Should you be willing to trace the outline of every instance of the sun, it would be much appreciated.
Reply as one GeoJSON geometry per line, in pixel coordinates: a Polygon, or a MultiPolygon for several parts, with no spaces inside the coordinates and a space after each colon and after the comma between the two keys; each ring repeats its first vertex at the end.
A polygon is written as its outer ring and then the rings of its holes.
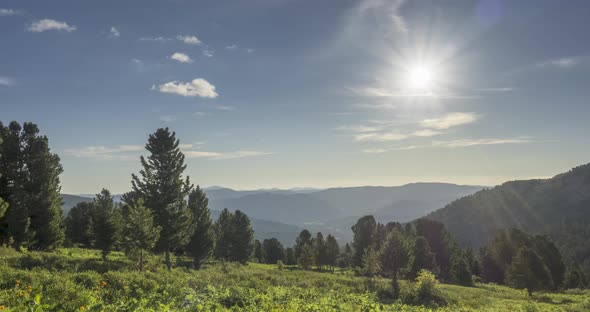
{"type": "Polygon", "coordinates": [[[410,68],[407,73],[407,83],[409,88],[413,90],[424,91],[430,91],[435,88],[436,78],[436,74],[434,68],[431,66],[423,64],[415,65],[410,68]]]}

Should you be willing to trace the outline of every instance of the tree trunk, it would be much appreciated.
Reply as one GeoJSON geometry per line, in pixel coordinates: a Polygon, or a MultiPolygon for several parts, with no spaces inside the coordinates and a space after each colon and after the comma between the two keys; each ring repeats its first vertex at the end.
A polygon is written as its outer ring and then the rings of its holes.
{"type": "Polygon", "coordinates": [[[392,291],[395,299],[399,297],[400,288],[399,290],[399,284],[397,276],[397,270],[394,270],[392,277],[392,291]]]}
{"type": "Polygon", "coordinates": [[[170,256],[170,252],[168,248],[166,248],[165,255],[165,259],[167,270],[171,271],[171,263],[170,256]]]}
{"type": "Polygon", "coordinates": [[[201,261],[197,258],[195,258],[193,262],[193,266],[195,270],[199,270],[201,266],[201,261]]]}
{"type": "Polygon", "coordinates": [[[143,272],[143,251],[144,250],[140,249],[140,259],[139,268],[140,272],[143,272]]]}

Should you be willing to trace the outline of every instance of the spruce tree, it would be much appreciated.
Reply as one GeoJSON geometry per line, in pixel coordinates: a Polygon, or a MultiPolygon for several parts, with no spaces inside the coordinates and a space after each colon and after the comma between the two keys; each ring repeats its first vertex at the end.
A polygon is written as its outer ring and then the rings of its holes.
{"type": "Polygon", "coordinates": [[[373,285],[373,278],[381,272],[381,266],[380,261],[379,254],[375,247],[372,245],[365,249],[362,259],[362,264],[361,268],[364,275],[368,277],[369,285],[372,289],[373,285]]]}
{"type": "Polygon", "coordinates": [[[337,241],[336,241],[335,237],[330,234],[329,234],[326,239],[326,263],[331,271],[334,271],[335,266],[337,265],[337,261],[339,257],[340,249],[340,248],[337,241]]]}
{"type": "Polygon", "coordinates": [[[254,243],[254,252],[253,256],[256,262],[257,261],[259,263],[263,263],[264,261],[263,250],[261,242],[259,240],[255,240],[254,243]]]}
{"type": "Polygon", "coordinates": [[[309,270],[313,266],[314,258],[314,250],[312,245],[311,242],[308,242],[303,245],[301,249],[301,253],[298,259],[298,262],[301,267],[305,270],[309,270]]]}
{"type": "Polygon", "coordinates": [[[146,205],[152,212],[157,225],[162,228],[156,247],[156,251],[164,251],[167,269],[171,269],[170,251],[186,244],[192,235],[191,215],[185,200],[192,188],[189,177],[183,178],[183,173],[186,168],[184,161],[185,157],[179,147],[179,140],[177,140],[174,132],[170,132],[168,128],[160,128],[154,133],[150,135],[145,148],[151,154],[146,158],[140,157],[142,168],[140,176],[132,175],[132,182],[133,190],[140,197],[144,199],[146,205]]]}
{"type": "Polygon", "coordinates": [[[388,235],[384,244],[381,257],[381,264],[383,271],[389,275],[391,279],[393,292],[396,298],[399,294],[398,273],[408,262],[409,258],[409,253],[404,242],[404,238],[398,229],[394,228],[388,235]]]}
{"type": "Polygon", "coordinates": [[[239,263],[246,264],[250,257],[253,250],[254,232],[251,226],[248,216],[239,210],[236,210],[231,220],[232,234],[231,240],[230,259],[239,263]]]}
{"type": "Polygon", "coordinates": [[[454,283],[464,286],[473,286],[472,272],[467,257],[461,252],[456,252],[451,261],[450,276],[450,280],[454,283]]]}
{"type": "Polygon", "coordinates": [[[151,211],[143,204],[143,200],[139,199],[129,206],[125,218],[125,224],[123,228],[123,242],[124,248],[128,251],[135,251],[139,252],[139,270],[143,272],[144,256],[144,251],[152,249],[157,241],[161,230],[159,226],[155,225],[151,211]]]}
{"type": "Polygon", "coordinates": [[[264,263],[269,264],[276,264],[279,260],[284,262],[285,257],[285,253],[283,245],[275,238],[265,239],[262,244],[262,246],[264,257],[264,263]]]}
{"type": "Polygon", "coordinates": [[[115,210],[115,206],[112,195],[107,189],[103,189],[99,194],[96,194],[93,205],[94,205],[93,228],[95,235],[95,247],[101,251],[103,260],[106,260],[108,255],[114,248],[117,243],[120,236],[121,225],[117,221],[117,216],[115,210]]]}
{"type": "Polygon", "coordinates": [[[202,262],[208,258],[212,251],[214,243],[214,234],[212,222],[208,205],[208,199],[204,191],[198,186],[190,192],[188,199],[188,207],[191,212],[192,218],[192,226],[194,229],[186,249],[188,253],[193,259],[193,267],[198,270],[201,266],[202,262]]]}
{"type": "Polygon", "coordinates": [[[410,274],[412,278],[416,277],[420,270],[425,269],[432,272],[436,268],[436,263],[434,255],[431,251],[427,240],[424,237],[420,236],[415,239],[413,248],[412,253],[412,261],[410,269],[410,274]]]}
{"type": "Polygon", "coordinates": [[[353,236],[353,242],[354,252],[351,265],[354,267],[362,266],[362,259],[365,251],[369,246],[374,245],[377,227],[377,223],[372,215],[367,215],[359,219],[356,224],[352,226],[353,236]]]}
{"type": "Polygon", "coordinates": [[[303,229],[300,233],[296,239],[295,245],[294,248],[295,256],[298,260],[301,254],[302,250],[302,249],[305,244],[311,244],[312,236],[311,238],[311,234],[307,229],[303,229]]]}
{"type": "Polygon", "coordinates": [[[290,247],[289,247],[285,249],[285,263],[288,265],[295,265],[297,264],[297,260],[295,256],[294,248],[290,247]]]}
{"type": "Polygon", "coordinates": [[[232,244],[233,230],[232,223],[233,215],[227,208],[223,209],[214,226],[216,244],[215,245],[215,250],[214,254],[216,259],[225,260],[232,260],[230,259],[232,244]]]}
{"type": "Polygon", "coordinates": [[[322,233],[320,232],[319,231],[313,241],[314,252],[315,262],[319,270],[322,270],[323,268],[327,263],[326,243],[322,233]]]}

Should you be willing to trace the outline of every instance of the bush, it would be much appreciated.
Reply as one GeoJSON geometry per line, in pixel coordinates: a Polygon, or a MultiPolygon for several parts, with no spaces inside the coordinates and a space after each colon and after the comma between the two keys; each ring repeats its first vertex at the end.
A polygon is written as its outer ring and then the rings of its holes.
{"type": "Polygon", "coordinates": [[[416,279],[416,289],[415,298],[417,303],[427,305],[443,305],[447,303],[442,297],[439,290],[439,281],[437,280],[432,272],[422,269],[424,270],[420,270],[416,279]]]}

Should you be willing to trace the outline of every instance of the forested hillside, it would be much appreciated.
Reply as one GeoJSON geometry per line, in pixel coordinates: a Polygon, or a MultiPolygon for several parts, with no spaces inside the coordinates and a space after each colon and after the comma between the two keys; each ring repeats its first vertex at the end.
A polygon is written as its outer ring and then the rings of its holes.
{"type": "Polygon", "coordinates": [[[586,268],[590,268],[590,163],[575,168],[570,171],[556,176],[550,179],[541,179],[521,181],[511,181],[490,189],[483,190],[455,201],[445,207],[430,214],[428,218],[443,222],[458,242],[464,246],[479,247],[489,241],[498,229],[507,228],[518,228],[533,233],[541,233],[548,234],[557,243],[567,263],[573,261],[583,264],[586,268]]]}

